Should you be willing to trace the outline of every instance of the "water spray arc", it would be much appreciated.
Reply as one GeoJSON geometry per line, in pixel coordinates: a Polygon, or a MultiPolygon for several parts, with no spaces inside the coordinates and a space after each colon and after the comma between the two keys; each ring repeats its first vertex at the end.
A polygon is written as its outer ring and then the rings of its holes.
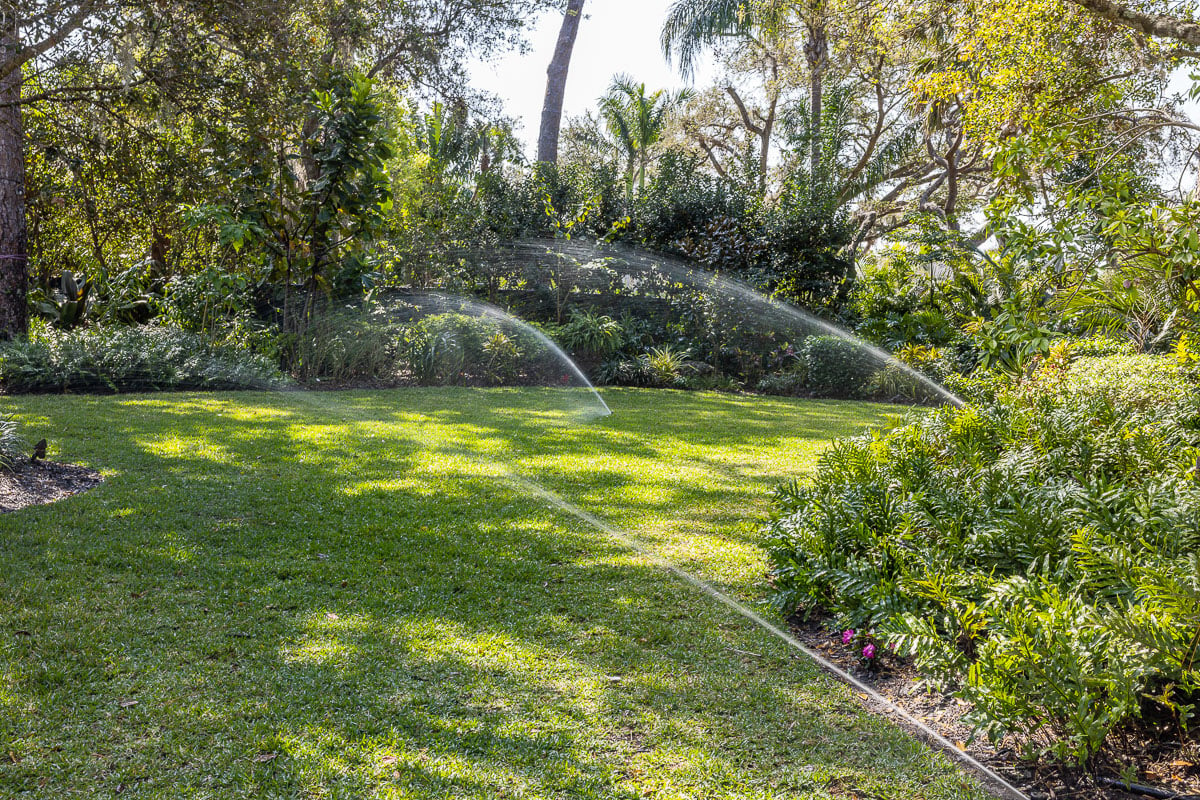
{"type": "Polygon", "coordinates": [[[571,358],[545,333],[511,313],[487,303],[449,294],[429,292],[374,299],[370,313],[379,320],[396,323],[411,336],[421,341],[417,352],[409,353],[410,368],[421,368],[425,374],[414,382],[423,385],[453,384],[464,378],[488,385],[515,385],[540,388],[555,392],[560,406],[566,406],[576,423],[612,414],[611,410],[589,378],[571,358]],[[499,374],[489,381],[486,375],[464,375],[472,366],[482,373],[499,366],[499,374]]]}
{"type": "Polygon", "coordinates": [[[670,298],[696,312],[696,305],[709,305],[727,334],[790,337],[797,341],[812,336],[834,337],[845,342],[867,360],[901,378],[914,396],[962,407],[965,402],[943,386],[881,348],[871,344],[847,330],[777,298],[768,297],[742,281],[698,269],[684,261],[624,245],[585,242],[580,240],[521,240],[486,249],[460,252],[460,257],[488,264],[492,272],[519,275],[533,285],[553,288],[556,305],[566,298],[574,302],[605,297],[620,299],[670,298]]]}
{"type": "Polygon", "coordinates": [[[785,630],[710,583],[677,565],[629,533],[616,527],[548,489],[507,469],[503,469],[503,477],[509,483],[544,500],[560,510],[573,516],[636,552],[756,625],[813,661],[894,717],[930,744],[940,749],[969,771],[980,777],[989,788],[1008,800],[1029,800],[1028,796],[1001,776],[872,688],[805,645],[785,630]]]}
{"type": "Polygon", "coordinates": [[[462,312],[494,321],[502,327],[512,326],[535,340],[550,353],[552,358],[556,359],[568,369],[580,386],[590,392],[602,411],[598,416],[610,416],[612,411],[594,385],[577,364],[551,339],[544,333],[518,317],[495,306],[487,303],[439,294],[432,293],[424,295],[417,295],[413,299],[419,304],[426,299],[447,306],[458,306],[462,312]]]}

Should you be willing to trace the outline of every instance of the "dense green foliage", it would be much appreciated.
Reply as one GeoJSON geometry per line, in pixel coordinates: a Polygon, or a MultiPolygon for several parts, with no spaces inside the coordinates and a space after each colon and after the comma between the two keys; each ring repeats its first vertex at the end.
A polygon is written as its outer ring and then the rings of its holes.
{"type": "Polygon", "coordinates": [[[567,365],[548,358],[548,347],[532,330],[505,325],[492,318],[455,312],[426,316],[413,324],[406,335],[407,356],[414,379],[423,385],[473,384],[477,385],[562,383],[574,380],[574,375],[563,375],[567,365]]]}
{"type": "Polygon", "coordinates": [[[23,456],[23,448],[26,443],[17,421],[11,416],[5,415],[0,417],[0,467],[11,467],[15,460],[23,456]]]}
{"type": "Polygon", "coordinates": [[[1196,476],[1200,442],[1200,407],[1195,384],[1169,356],[1082,357],[1069,364],[1062,349],[1029,377],[964,408],[945,408],[885,433],[838,442],[823,456],[812,484],[781,489],[769,537],[775,604],[784,611],[820,609],[831,613],[839,626],[869,631],[953,686],[973,705],[972,717],[988,734],[1021,733],[1030,752],[1082,760],[1097,751],[1114,729],[1135,722],[1149,729],[1187,727],[1200,692],[1200,676],[1194,660],[1200,633],[1200,485],[1196,476]]]}
{"type": "Polygon", "coordinates": [[[805,385],[815,394],[825,396],[837,396],[847,392],[863,392],[869,380],[880,368],[878,362],[854,342],[839,337],[826,335],[809,337],[804,343],[798,354],[799,359],[806,376],[805,385]]]}
{"type": "Polygon", "coordinates": [[[134,392],[173,389],[237,389],[283,387],[286,379],[269,360],[196,334],[154,326],[95,328],[64,333],[51,329],[28,340],[7,342],[0,346],[0,386],[9,393],[54,392],[134,392]]]}

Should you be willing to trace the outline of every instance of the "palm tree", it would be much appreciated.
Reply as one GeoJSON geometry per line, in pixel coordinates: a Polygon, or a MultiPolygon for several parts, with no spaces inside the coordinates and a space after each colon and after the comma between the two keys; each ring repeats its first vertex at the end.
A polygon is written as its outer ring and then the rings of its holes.
{"type": "Polygon", "coordinates": [[[691,96],[691,91],[686,89],[675,92],[660,90],[648,95],[645,83],[636,83],[628,75],[616,75],[607,94],[600,101],[600,110],[610,134],[614,137],[627,159],[626,179],[627,197],[632,197],[635,175],[639,190],[644,189],[647,170],[650,162],[650,150],[662,137],[667,116],[691,96]]]}
{"type": "MultiPolygon", "coordinates": [[[[809,105],[812,120],[822,120],[824,76],[828,63],[827,0],[763,0],[751,3],[744,0],[675,0],[669,11],[661,33],[661,45],[667,58],[678,62],[681,72],[686,76],[693,74],[697,58],[704,49],[729,39],[739,37],[751,39],[786,36],[788,27],[798,22],[806,32],[804,51],[809,70],[809,105]]],[[[821,125],[815,124],[810,133],[810,169],[815,175],[820,167],[823,149],[821,125]]]]}
{"type": "Polygon", "coordinates": [[[556,163],[562,111],[568,72],[585,0],[569,0],[552,59],[547,71],[548,77],[538,142],[538,161],[556,163]]]}

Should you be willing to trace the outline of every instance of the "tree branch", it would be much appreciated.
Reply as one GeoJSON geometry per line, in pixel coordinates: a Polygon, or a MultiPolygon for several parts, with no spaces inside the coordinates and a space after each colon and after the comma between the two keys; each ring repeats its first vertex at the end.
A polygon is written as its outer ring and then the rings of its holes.
{"type": "Polygon", "coordinates": [[[56,29],[39,42],[30,45],[18,47],[6,55],[0,63],[0,81],[5,78],[28,62],[40,56],[59,44],[79,28],[95,10],[96,2],[81,2],[73,14],[69,17],[56,29]]]}
{"type": "Polygon", "coordinates": [[[1166,15],[1140,11],[1127,4],[1119,3],[1108,0],[1070,0],[1075,4],[1096,15],[1115,23],[1151,36],[1176,40],[1190,46],[1200,46],[1200,23],[1166,15]]]}
{"type": "Polygon", "coordinates": [[[737,107],[746,128],[756,135],[761,136],[763,131],[761,127],[754,125],[747,109],[737,92],[732,86],[727,86],[726,91],[732,99],[737,107]]]}

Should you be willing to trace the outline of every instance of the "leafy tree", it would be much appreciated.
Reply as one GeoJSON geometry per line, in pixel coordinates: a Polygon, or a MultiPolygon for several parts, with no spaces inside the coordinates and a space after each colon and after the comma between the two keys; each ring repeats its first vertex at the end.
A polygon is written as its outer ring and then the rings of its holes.
{"type": "MultiPolygon", "coordinates": [[[[72,184],[70,192],[97,210],[88,226],[100,235],[107,222],[96,201],[113,190],[129,191],[139,211],[138,170],[129,165],[102,171],[96,164],[112,165],[111,141],[135,160],[162,150],[171,156],[148,159],[170,176],[169,160],[193,175],[211,165],[212,155],[200,151],[204,142],[214,143],[213,151],[234,149],[231,138],[240,135],[277,154],[312,143],[322,120],[307,98],[311,86],[329,85],[337,74],[354,71],[422,93],[462,95],[467,60],[515,45],[531,13],[547,4],[540,0],[330,0],[318,4],[284,0],[93,0],[68,4],[50,0],[0,0],[0,214],[5,220],[0,268],[0,331],[23,332],[27,259],[24,165],[33,162],[40,176],[72,184]],[[30,116],[41,108],[54,109],[40,120],[36,142],[23,133],[30,116]],[[100,124],[73,125],[91,114],[100,124]],[[32,143],[40,151],[31,157],[25,146],[32,143]]],[[[198,182],[206,197],[151,195],[164,203],[137,223],[150,228],[151,249],[159,256],[168,243],[182,241],[163,220],[168,203],[212,204],[223,188],[198,182]]],[[[301,148],[304,181],[319,182],[317,159],[301,148]]],[[[53,212],[56,205],[35,197],[39,213],[53,212]]]]}
{"type": "Polygon", "coordinates": [[[28,244],[25,186],[25,132],[22,108],[26,73],[40,72],[56,65],[85,62],[96,48],[95,41],[104,39],[118,24],[115,18],[117,3],[106,0],[91,0],[70,4],[62,4],[49,0],[4,0],[0,5],[0,335],[7,337],[23,333],[27,326],[27,278],[28,244]]]}
{"type": "Polygon", "coordinates": [[[730,75],[721,81],[734,109],[716,112],[693,108],[684,125],[719,174],[738,178],[737,165],[753,142],[757,164],[749,173],[756,176],[760,193],[766,194],[768,164],[775,163],[776,193],[788,182],[794,188],[807,181],[840,206],[848,206],[859,231],[852,246],[858,250],[905,223],[913,211],[941,214],[953,228],[962,211],[972,208],[987,185],[989,165],[981,142],[967,136],[961,115],[951,103],[934,104],[914,90],[914,77],[920,73],[929,54],[917,46],[913,30],[896,31],[891,4],[768,0],[750,4],[724,3],[719,0],[678,0],[663,28],[663,47],[687,72],[702,48],[731,51],[735,57],[726,61],[730,75]],[[732,78],[760,74],[748,98],[732,78]]]}
{"type": "MultiPolygon", "coordinates": [[[[830,63],[829,57],[830,31],[834,16],[829,0],[764,0],[752,4],[732,0],[676,0],[670,10],[662,32],[662,47],[668,58],[676,57],[684,73],[690,73],[701,50],[734,37],[754,37],[765,41],[765,49],[774,49],[770,45],[792,37],[799,28],[804,31],[803,55],[808,68],[810,108],[814,119],[821,119],[825,76],[830,63]]],[[[811,169],[816,173],[821,151],[820,131],[814,127],[810,152],[811,169]]]]}
{"type": "MultiPolygon", "coordinates": [[[[271,276],[283,280],[286,293],[299,277],[308,291],[302,317],[309,318],[318,293],[344,288],[362,272],[362,257],[392,204],[391,187],[385,166],[393,154],[393,144],[370,80],[361,74],[335,75],[329,88],[313,91],[309,101],[316,126],[301,143],[302,154],[282,154],[250,145],[229,153],[221,169],[232,185],[233,202],[195,208],[193,218],[198,224],[216,223],[222,243],[239,250],[248,245],[262,246],[271,276]]],[[[290,323],[288,296],[285,292],[284,317],[290,323]]]]}

